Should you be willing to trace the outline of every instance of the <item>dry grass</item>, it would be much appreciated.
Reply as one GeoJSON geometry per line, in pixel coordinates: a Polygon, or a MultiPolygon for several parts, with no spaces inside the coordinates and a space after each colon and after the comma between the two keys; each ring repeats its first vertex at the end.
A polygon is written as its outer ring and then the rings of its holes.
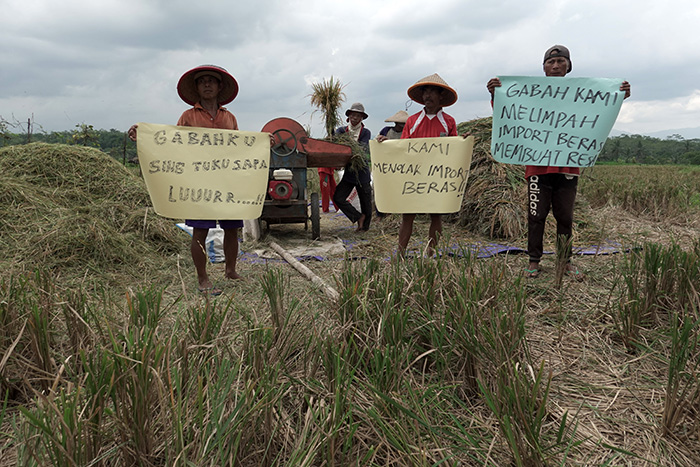
{"type": "Polygon", "coordinates": [[[635,166],[601,165],[584,170],[581,182],[581,190],[592,207],[617,206],[641,219],[650,219],[657,222],[668,221],[675,225],[698,224],[697,212],[700,207],[700,195],[697,190],[700,185],[700,167],[692,166],[635,166]],[[653,178],[649,178],[649,173],[653,173],[653,178]]]}
{"type": "Polygon", "coordinates": [[[491,142],[491,117],[460,123],[458,130],[460,134],[467,132],[474,136],[475,142],[470,172],[462,207],[456,215],[459,224],[478,234],[493,238],[514,239],[520,236],[526,229],[526,204],[527,190],[524,175],[524,167],[497,163],[491,156],[490,146],[491,142]]]}
{"type": "Polygon", "coordinates": [[[0,172],[2,176],[0,191],[0,266],[6,275],[30,272],[37,268],[45,268],[71,282],[98,276],[109,284],[115,285],[122,281],[124,275],[140,271],[155,274],[171,256],[180,251],[183,243],[169,221],[156,215],[150,207],[150,199],[141,179],[98,150],[84,147],[36,143],[28,145],[3,148],[0,152],[0,172]]]}
{"type": "MultiPolygon", "coordinates": [[[[154,423],[142,435],[151,445],[116,447],[126,426],[106,425],[101,455],[110,456],[115,466],[140,457],[144,465],[161,465],[183,453],[212,465],[224,465],[229,457],[215,457],[202,448],[205,444],[238,453],[236,465],[437,465],[506,465],[513,460],[498,417],[477,394],[464,390],[465,369],[455,363],[440,366],[452,356],[436,343],[437,337],[455,339],[456,333],[425,334],[441,315],[440,307],[461,295],[459,276],[466,267],[471,278],[490,277],[485,283],[500,284],[501,295],[523,289],[525,341],[516,356],[536,369],[542,361],[551,381],[542,428],[543,440],[551,439],[566,415],[574,443],[565,457],[561,452],[549,458],[551,465],[693,466],[700,464],[696,405],[688,408],[671,434],[663,435],[662,423],[670,348],[668,313],[662,311],[654,322],[639,329],[634,349],[625,345],[615,325],[615,306],[626,299],[621,284],[626,255],[590,256],[575,259],[586,276],[584,283],[566,279],[560,288],[555,280],[554,259],[544,258],[542,277],[524,282],[519,276],[527,257],[516,254],[476,261],[451,257],[438,262],[417,260],[401,269],[388,260],[395,250],[400,216],[391,215],[359,234],[343,216],[323,216],[322,235],[354,242],[347,256],[304,264],[346,296],[358,296],[356,322],[340,320],[341,304],[331,303],[324,294],[283,263],[256,264],[241,262],[238,269],[247,279],[233,283],[223,280],[223,265],[212,265],[213,277],[226,291],[214,304],[193,293],[196,284],[185,235],[147,209],[148,199],[142,182],[99,151],[65,146],[31,145],[0,150],[2,217],[0,311],[0,355],[7,357],[2,366],[0,385],[9,390],[10,406],[0,441],[0,463],[14,466],[34,445],[18,435],[28,424],[16,409],[19,404],[33,411],[74,393],[91,373],[73,366],[81,350],[89,353],[112,336],[119,345],[105,346],[116,354],[155,312],[136,298],[146,283],[164,290],[157,329],[149,342],[143,339],[130,359],[151,357],[150,393],[145,400],[154,423]],[[409,339],[391,347],[384,342],[389,308],[382,319],[370,317],[402,293],[409,339]],[[203,421],[226,420],[236,408],[250,408],[231,430],[239,436],[221,440],[215,432],[187,430],[203,421]],[[395,354],[395,380],[387,371],[370,375],[365,358],[349,345],[348,335],[376,357],[395,354]],[[32,348],[30,336],[40,336],[40,319],[30,333],[31,309],[47,316],[48,359],[32,348]],[[179,386],[191,384],[208,398],[177,400],[179,386]],[[393,295],[384,294],[381,281],[395,281],[393,295]],[[41,397],[39,391],[53,387],[52,397],[41,397]],[[348,262],[356,266],[355,276],[346,274],[348,262]],[[183,439],[171,432],[181,427],[183,439]],[[226,410],[216,412],[220,399],[226,410]]],[[[700,236],[697,211],[688,210],[670,220],[656,213],[636,213],[613,199],[603,205],[588,198],[585,181],[576,208],[575,247],[612,239],[630,247],[649,241],[691,249],[700,236]]],[[[487,210],[497,191],[467,209],[488,220],[446,223],[444,244],[492,241],[485,233],[511,238],[509,244],[524,247],[523,232],[514,227],[526,216],[515,200],[501,212],[487,210]]],[[[487,162],[477,157],[470,181],[505,187],[503,199],[517,200],[522,174],[487,162]]],[[[311,237],[299,224],[273,227],[272,235],[279,244],[311,237]]],[[[419,250],[427,237],[427,219],[418,216],[413,247],[419,250]]],[[[498,368],[480,358],[475,373],[493,383],[498,368]]],[[[140,401],[128,397],[128,386],[114,386],[122,411],[140,401]]],[[[489,310],[495,298],[485,295],[473,312],[489,310]]],[[[553,225],[548,225],[545,249],[554,250],[553,225]]],[[[485,123],[477,120],[474,133],[485,131],[485,123]]],[[[243,244],[244,252],[264,244],[243,244]]]]}

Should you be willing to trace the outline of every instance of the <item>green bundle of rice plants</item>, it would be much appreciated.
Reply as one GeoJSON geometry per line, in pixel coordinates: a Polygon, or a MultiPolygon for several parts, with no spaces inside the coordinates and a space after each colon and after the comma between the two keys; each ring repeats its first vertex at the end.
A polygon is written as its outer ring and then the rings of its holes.
{"type": "Polygon", "coordinates": [[[348,132],[333,136],[330,140],[331,141],[338,144],[342,144],[350,147],[352,152],[352,157],[344,169],[357,172],[369,166],[370,164],[368,149],[359,144],[356,138],[352,137],[348,132]]]}

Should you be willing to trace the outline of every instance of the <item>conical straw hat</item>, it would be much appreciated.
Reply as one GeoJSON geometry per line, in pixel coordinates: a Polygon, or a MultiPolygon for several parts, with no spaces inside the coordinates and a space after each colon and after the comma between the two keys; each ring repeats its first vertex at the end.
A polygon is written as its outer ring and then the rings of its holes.
{"type": "Polygon", "coordinates": [[[192,106],[200,100],[195,81],[199,77],[205,75],[215,76],[222,83],[222,88],[218,96],[218,102],[221,106],[227,104],[234,100],[238,93],[239,89],[237,81],[224,68],[214,65],[201,65],[186,72],[180,79],[177,85],[177,91],[182,100],[192,106]]]}
{"type": "Polygon", "coordinates": [[[454,104],[457,100],[457,92],[451,87],[436,73],[419,80],[408,89],[408,96],[414,101],[420,104],[424,104],[422,97],[422,91],[421,87],[425,85],[430,85],[442,88],[447,91],[441,98],[441,106],[445,107],[454,104]]]}
{"type": "Polygon", "coordinates": [[[383,121],[387,122],[402,123],[406,123],[407,120],[409,115],[406,111],[402,110],[400,110],[390,117],[389,117],[383,121]]]}

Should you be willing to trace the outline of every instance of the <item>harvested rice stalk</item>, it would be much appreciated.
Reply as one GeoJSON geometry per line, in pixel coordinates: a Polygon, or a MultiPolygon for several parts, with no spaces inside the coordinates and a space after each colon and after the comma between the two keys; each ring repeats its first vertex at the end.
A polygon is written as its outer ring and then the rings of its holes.
{"type": "Polygon", "coordinates": [[[352,156],[349,162],[346,166],[346,170],[350,170],[356,172],[370,165],[369,152],[365,148],[358,143],[357,139],[353,138],[348,132],[337,135],[335,135],[331,138],[326,139],[334,143],[346,145],[350,147],[352,151],[352,156]]]}
{"type": "Polygon", "coordinates": [[[496,238],[512,239],[521,236],[526,227],[526,203],[527,193],[523,166],[497,163],[492,157],[490,152],[492,119],[489,117],[461,123],[457,126],[460,134],[468,132],[475,137],[475,142],[470,172],[462,205],[459,212],[446,218],[465,226],[476,233],[496,238]]]}
{"type": "Polygon", "coordinates": [[[127,268],[138,268],[145,263],[161,261],[165,253],[172,254],[180,249],[183,242],[173,221],[157,216],[150,207],[150,199],[143,180],[132,173],[107,154],[93,148],[55,144],[34,143],[27,145],[11,146],[0,149],[0,172],[4,181],[0,184],[0,230],[4,233],[0,240],[0,263],[8,273],[13,268],[31,270],[36,267],[66,271],[70,269],[106,272],[127,268]]]}

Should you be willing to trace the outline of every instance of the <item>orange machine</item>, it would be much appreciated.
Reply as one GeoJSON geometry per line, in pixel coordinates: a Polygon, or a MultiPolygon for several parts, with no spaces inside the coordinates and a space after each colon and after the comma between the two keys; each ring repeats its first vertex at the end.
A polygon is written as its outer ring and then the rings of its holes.
{"type": "Polygon", "coordinates": [[[320,210],[318,193],[312,193],[307,197],[307,168],[328,167],[343,168],[353,155],[349,146],[311,138],[307,134],[303,127],[293,119],[283,117],[270,120],[260,131],[271,133],[276,140],[271,147],[268,189],[260,220],[265,223],[268,229],[271,224],[292,223],[304,223],[306,229],[310,218],[312,229],[312,239],[320,239],[320,210]]]}

